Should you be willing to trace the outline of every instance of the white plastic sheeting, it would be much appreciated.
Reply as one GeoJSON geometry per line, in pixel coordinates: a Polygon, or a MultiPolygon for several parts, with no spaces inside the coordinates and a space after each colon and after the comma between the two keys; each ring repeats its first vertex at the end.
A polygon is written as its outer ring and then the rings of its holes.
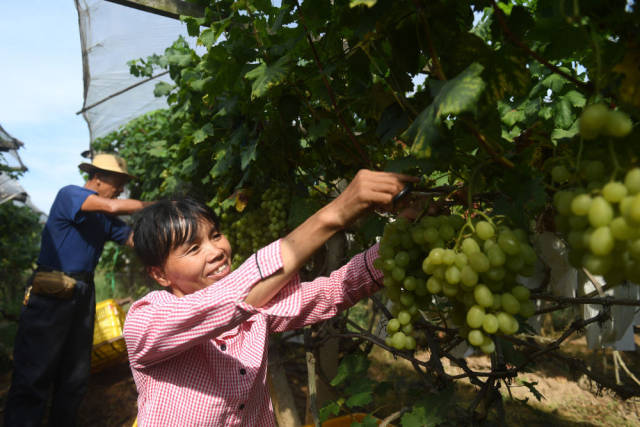
{"type": "Polygon", "coordinates": [[[186,25],[178,20],[143,11],[102,0],[75,0],[79,18],[79,26],[83,60],[84,94],[83,115],[89,127],[91,141],[117,129],[131,120],[147,112],[167,107],[166,98],[158,98],[153,95],[154,86],[160,81],[172,82],[167,75],[141,83],[146,79],[133,76],[129,72],[128,61],[162,53],[181,35],[194,47],[195,39],[187,35],[186,25]],[[137,84],[133,89],[127,89],[137,84]]]}

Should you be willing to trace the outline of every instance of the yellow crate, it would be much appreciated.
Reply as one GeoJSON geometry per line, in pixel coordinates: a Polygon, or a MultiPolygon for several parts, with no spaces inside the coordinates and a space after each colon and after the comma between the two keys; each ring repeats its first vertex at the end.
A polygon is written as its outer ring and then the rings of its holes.
{"type": "Polygon", "coordinates": [[[113,299],[107,299],[96,304],[96,309],[92,355],[92,371],[98,369],[116,361],[121,360],[126,357],[126,348],[122,334],[125,317],[125,313],[121,306],[113,299]]]}

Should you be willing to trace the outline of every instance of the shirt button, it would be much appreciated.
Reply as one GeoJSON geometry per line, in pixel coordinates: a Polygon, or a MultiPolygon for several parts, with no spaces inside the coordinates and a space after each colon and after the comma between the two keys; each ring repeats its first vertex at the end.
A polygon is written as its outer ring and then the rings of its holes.
{"type": "Polygon", "coordinates": [[[226,351],[226,346],[224,343],[220,345],[221,352],[222,351],[226,351]]]}
{"type": "Polygon", "coordinates": [[[239,372],[240,372],[241,375],[245,375],[246,374],[246,370],[243,368],[241,368],[239,372]]]}
{"type": "Polygon", "coordinates": [[[240,404],[239,406],[239,410],[243,410],[245,406],[244,404],[240,404]]]}

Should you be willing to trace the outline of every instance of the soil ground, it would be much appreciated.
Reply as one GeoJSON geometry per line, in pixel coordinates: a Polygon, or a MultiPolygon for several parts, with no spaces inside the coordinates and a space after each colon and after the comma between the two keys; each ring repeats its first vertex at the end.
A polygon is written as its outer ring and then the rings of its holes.
{"type": "MultiPolygon", "coordinates": [[[[555,363],[542,361],[530,371],[522,374],[517,378],[534,384],[543,397],[539,402],[519,380],[513,381],[509,389],[501,387],[507,426],[640,426],[640,399],[635,398],[622,400],[612,393],[605,391],[599,392],[594,385],[582,378],[573,378],[567,370],[555,363]]],[[[88,393],[79,413],[79,425],[95,427],[131,426],[136,416],[136,390],[128,365],[124,362],[107,367],[91,376],[88,393]]],[[[613,364],[610,351],[596,352],[587,350],[584,338],[579,338],[565,344],[563,353],[587,360],[594,369],[600,369],[613,377],[613,364]],[[602,364],[607,359],[608,365],[602,364]]],[[[396,377],[411,375],[412,369],[409,364],[395,359],[388,353],[374,350],[370,375],[381,379],[397,373],[396,377]]],[[[288,374],[300,413],[304,414],[305,384],[304,359],[298,364],[288,364],[288,374]]],[[[454,397],[461,407],[472,401],[477,389],[466,381],[458,381],[454,397]]],[[[640,372],[640,352],[625,352],[621,355],[629,368],[637,377],[640,372]]],[[[489,369],[490,361],[486,356],[472,356],[467,359],[471,368],[475,370],[489,369]]],[[[0,378],[0,400],[3,408],[10,377],[10,371],[0,378]]],[[[451,373],[460,372],[458,368],[445,365],[445,369],[451,373]]],[[[626,384],[634,381],[621,372],[621,378],[626,384]]],[[[448,421],[447,425],[457,425],[448,421]]]]}

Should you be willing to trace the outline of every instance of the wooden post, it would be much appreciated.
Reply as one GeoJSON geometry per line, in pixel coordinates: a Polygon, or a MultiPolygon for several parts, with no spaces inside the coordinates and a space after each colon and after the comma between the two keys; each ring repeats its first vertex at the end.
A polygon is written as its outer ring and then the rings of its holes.
{"type": "Polygon", "coordinates": [[[204,7],[182,0],[106,0],[114,3],[144,11],[176,19],[180,19],[180,15],[185,15],[195,17],[204,17],[204,7]]]}

